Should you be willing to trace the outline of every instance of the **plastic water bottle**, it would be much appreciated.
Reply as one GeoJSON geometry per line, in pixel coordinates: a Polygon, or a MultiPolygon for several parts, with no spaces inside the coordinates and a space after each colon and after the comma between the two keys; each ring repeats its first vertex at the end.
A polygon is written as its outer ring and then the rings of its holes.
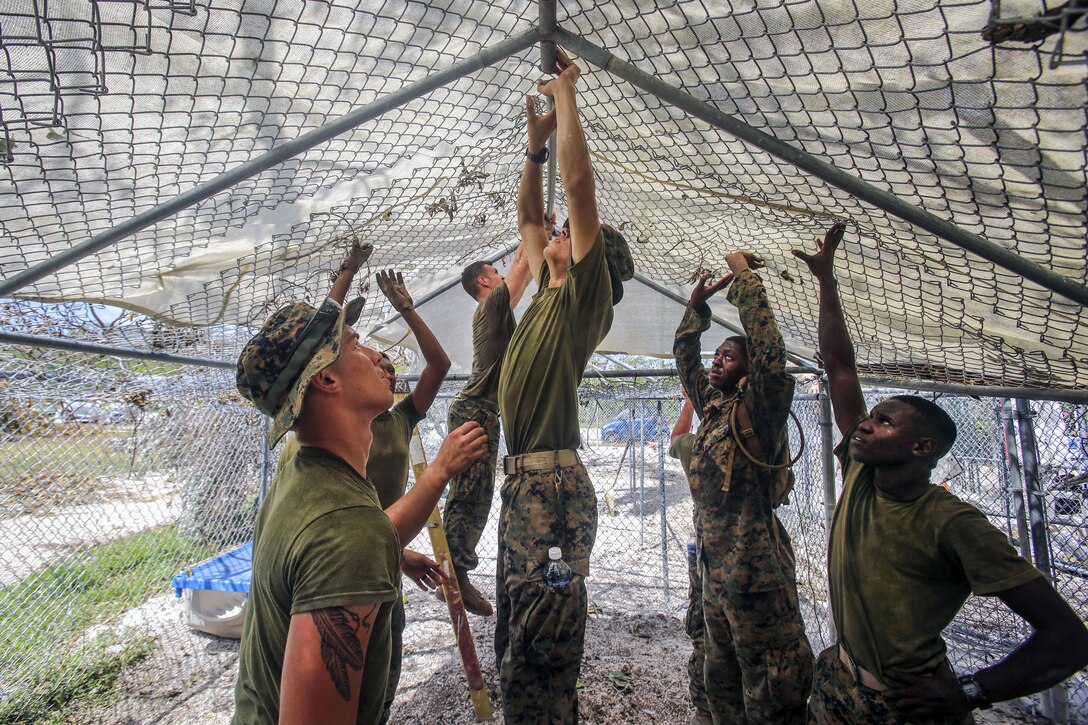
{"type": "Polygon", "coordinates": [[[564,590],[571,583],[573,574],[571,569],[567,563],[562,559],[562,552],[560,547],[551,547],[548,554],[549,560],[544,573],[544,582],[550,587],[559,591],[564,590]]]}

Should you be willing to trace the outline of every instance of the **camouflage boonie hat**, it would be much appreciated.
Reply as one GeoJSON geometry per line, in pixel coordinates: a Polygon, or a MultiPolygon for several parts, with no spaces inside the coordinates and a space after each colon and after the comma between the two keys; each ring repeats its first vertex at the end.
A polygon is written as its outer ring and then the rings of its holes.
{"type": "Polygon", "coordinates": [[[356,298],[342,308],[329,298],[317,309],[305,303],[295,303],[284,306],[266,320],[261,329],[243,348],[237,363],[237,387],[239,392],[273,420],[268,436],[269,446],[273,447],[292,426],[301,411],[306,388],[313,376],[336,361],[340,353],[343,329],[357,320],[363,304],[363,298],[356,298]]]}
{"type": "Polygon", "coordinates": [[[632,279],[634,274],[634,264],[628,244],[622,234],[610,225],[602,224],[601,228],[604,238],[606,258],[608,265],[612,286],[613,297],[612,302],[614,306],[623,298],[623,287],[622,282],[632,279]]]}

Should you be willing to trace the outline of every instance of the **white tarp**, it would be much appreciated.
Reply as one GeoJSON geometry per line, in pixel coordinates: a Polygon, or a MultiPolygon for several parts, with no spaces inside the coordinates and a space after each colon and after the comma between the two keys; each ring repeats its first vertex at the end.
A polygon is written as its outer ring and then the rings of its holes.
{"type": "MultiPolygon", "coordinates": [[[[534,27],[536,3],[388,2],[270,0],[258,3],[212,0],[187,6],[20,0],[0,10],[5,50],[0,63],[0,274],[9,277],[353,109],[368,105],[534,27]]],[[[987,41],[992,3],[921,1],[682,2],[663,8],[636,2],[560,2],[558,25],[699,100],[1078,283],[1086,283],[1086,35],[1078,28],[1035,44],[987,41]]],[[[851,222],[840,268],[844,304],[864,363],[876,374],[957,382],[1072,388],[1088,387],[1088,334],[1084,308],[925,233],[595,68],[587,67],[579,100],[594,159],[602,216],[627,234],[642,274],[685,297],[697,270],[724,271],[724,253],[737,246],[756,248],[769,262],[764,278],[793,352],[810,358],[816,345],[816,288],[789,249],[812,242],[834,218],[851,222]]],[[[541,75],[535,46],[410,102],[23,289],[19,294],[40,299],[100,301],[142,311],[176,325],[256,324],[280,303],[322,297],[353,232],[377,246],[371,269],[401,268],[417,297],[450,282],[466,263],[507,250],[516,242],[515,194],[524,144],[523,99],[541,75]]],[[[605,347],[611,351],[668,355],[679,306],[650,288],[632,282],[605,347]]],[[[470,301],[456,285],[422,309],[463,367],[470,301]]],[[[392,312],[373,288],[362,326],[379,326],[392,312]]],[[[1038,2],[1002,2],[1002,13],[1024,17],[1039,13],[1038,2]]]]}

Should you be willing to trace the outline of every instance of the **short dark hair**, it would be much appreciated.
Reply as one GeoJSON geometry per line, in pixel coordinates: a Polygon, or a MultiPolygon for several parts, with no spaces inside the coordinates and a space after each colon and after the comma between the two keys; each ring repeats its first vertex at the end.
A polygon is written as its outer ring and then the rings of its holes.
{"type": "Polygon", "coordinates": [[[475,300],[480,290],[477,280],[478,277],[486,273],[486,268],[490,263],[483,261],[477,261],[464,268],[461,277],[461,283],[465,291],[475,300]]]}
{"type": "Polygon", "coordinates": [[[937,444],[932,458],[934,462],[945,456],[951,449],[957,437],[957,427],[950,415],[934,402],[920,396],[903,394],[894,396],[890,398],[905,403],[914,409],[920,429],[926,432],[926,437],[932,437],[937,444]]]}
{"type": "Polygon", "coordinates": [[[744,354],[746,361],[748,357],[746,340],[746,336],[735,335],[726,338],[723,342],[732,342],[738,345],[744,354]]]}

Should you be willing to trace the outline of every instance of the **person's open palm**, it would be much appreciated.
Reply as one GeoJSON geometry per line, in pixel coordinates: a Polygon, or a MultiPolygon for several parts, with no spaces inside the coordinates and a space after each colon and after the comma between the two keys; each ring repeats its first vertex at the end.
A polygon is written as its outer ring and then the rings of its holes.
{"type": "Polygon", "coordinates": [[[390,269],[378,272],[377,281],[379,288],[397,312],[402,314],[406,311],[414,309],[412,297],[408,292],[401,273],[390,269]]]}
{"type": "Polygon", "coordinates": [[[841,221],[831,226],[826,233],[822,242],[818,242],[817,251],[813,254],[806,253],[799,249],[792,250],[792,254],[806,263],[813,275],[818,278],[828,278],[833,276],[834,266],[834,255],[845,233],[846,225],[841,221]]]}
{"type": "Polygon", "coordinates": [[[695,287],[691,293],[689,303],[692,308],[697,308],[703,305],[715,294],[734,280],[734,274],[728,274],[717,281],[709,285],[707,283],[712,275],[708,272],[701,275],[698,280],[695,287]]]}

